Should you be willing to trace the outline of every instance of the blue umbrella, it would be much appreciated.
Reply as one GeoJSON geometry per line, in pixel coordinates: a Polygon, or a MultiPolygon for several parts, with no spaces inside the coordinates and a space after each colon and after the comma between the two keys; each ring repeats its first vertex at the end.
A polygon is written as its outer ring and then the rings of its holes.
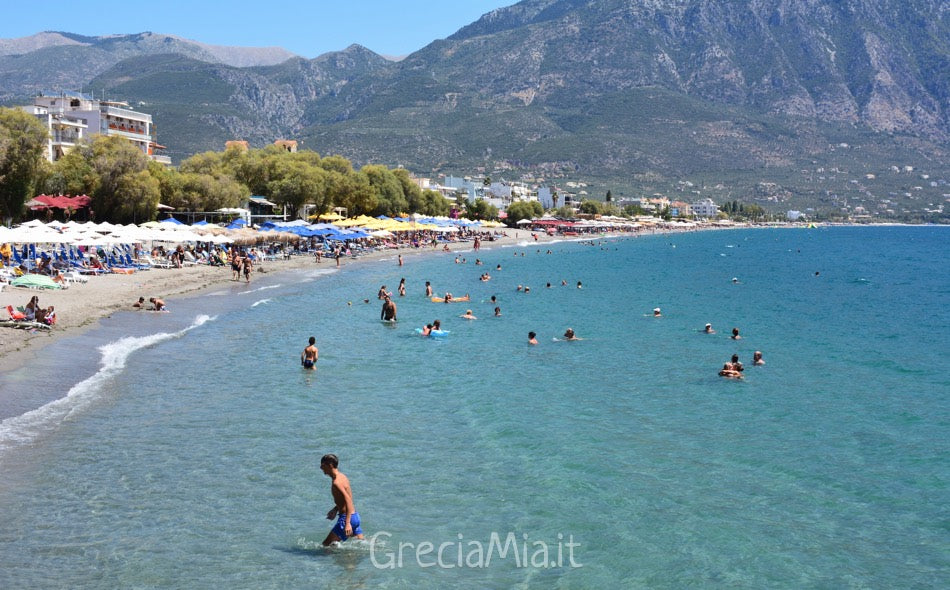
{"type": "Polygon", "coordinates": [[[169,217],[169,218],[161,220],[161,223],[168,223],[178,225],[185,225],[184,223],[172,217],[169,217]]]}

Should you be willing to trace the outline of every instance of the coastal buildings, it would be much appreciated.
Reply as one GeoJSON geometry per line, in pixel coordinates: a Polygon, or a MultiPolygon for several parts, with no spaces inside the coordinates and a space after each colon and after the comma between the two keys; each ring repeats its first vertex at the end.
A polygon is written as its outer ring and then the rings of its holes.
{"type": "Polygon", "coordinates": [[[98,100],[80,93],[64,93],[57,95],[41,95],[35,98],[33,105],[22,108],[44,122],[51,132],[47,152],[48,161],[56,161],[83,138],[94,135],[117,136],[125,138],[153,160],[168,165],[172,164],[170,158],[159,153],[164,147],[155,142],[153,137],[154,129],[151,115],[133,110],[126,102],[98,100]]]}
{"type": "Polygon", "coordinates": [[[714,201],[710,198],[706,198],[692,204],[691,206],[692,214],[701,218],[712,218],[717,216],[719,211],[718,207],[714,201]]]}

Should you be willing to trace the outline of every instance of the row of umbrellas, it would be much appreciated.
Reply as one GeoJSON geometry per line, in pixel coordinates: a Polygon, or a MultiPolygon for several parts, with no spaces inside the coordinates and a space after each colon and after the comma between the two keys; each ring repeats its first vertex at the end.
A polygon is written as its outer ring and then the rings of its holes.
{"type": "Polygon", "coordinates": [[[157,241],[176,243],[189,242],[209,242],[218,244],[253,241],[258,238],[286,241],[315,236],[338,241],[373,237],[386,238],[400,232],[427,230],[443,233],[458,232],[462,227],[486,226],[494,222],[477,222],[461,219],[426,217],[389,218],[384,216],[377,218],[362,216],[333,223],[310,224],[302,220],[287,222],[267,222],[257,230],[248,228],[242,223],[233,223],[226,227],[203,221],[187,225],[173,218],[136,225],[69,221],[44,223],[38,220],[29,221],[11,229],[0,226],[0,243],[49,243],[88,246],[99,246],[157,241]]]}

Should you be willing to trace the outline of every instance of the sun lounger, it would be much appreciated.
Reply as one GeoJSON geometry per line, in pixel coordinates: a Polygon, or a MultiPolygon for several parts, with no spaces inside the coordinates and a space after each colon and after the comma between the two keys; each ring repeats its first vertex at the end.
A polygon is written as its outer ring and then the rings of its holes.
{"type": "Polygon", "coordinates": [[[22,312],[15,310],[12,305],[7,305],[6,309],[9,315],[9,320],[16,321],[26,321],[26,315],[22,312]]]}

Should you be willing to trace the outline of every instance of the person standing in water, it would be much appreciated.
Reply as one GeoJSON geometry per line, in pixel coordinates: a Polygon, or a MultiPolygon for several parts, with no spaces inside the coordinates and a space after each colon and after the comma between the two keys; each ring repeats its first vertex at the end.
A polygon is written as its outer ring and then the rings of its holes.
{"type": "Polygon", "coordinates": [[[325,474],[332,479],[331,492],[334,502],[334,506],[327,514],[327,520],[337,520],[336,524],[323,542],[323,546],[328,546],[332,543],[346,541],[350,536],[360,539],[364,538],[359,515],[356,509],[350,482],[346,475],[339,471],[338,466],[339,462],[337,456],[333,454],[326,454],[321,458],[320,469],[325,474]]]}
{"type": "Polygon", "coordinates": [[[387,295],[381,309],[381,314],[380,319],[385,321],[394,322],[396,321],[396,312],[397,314],[396,304],[392,301],[390,296],[387,295]]]}
{"type": "Polygon", "coordinates": [[[315,337],[311,336],[309,339],[309,344],[303,351],[301,355],[301,363],[304,368],[310,370],[315,370],[315,364],[318,359],[318,350],[315,344],[315,337]]]}

